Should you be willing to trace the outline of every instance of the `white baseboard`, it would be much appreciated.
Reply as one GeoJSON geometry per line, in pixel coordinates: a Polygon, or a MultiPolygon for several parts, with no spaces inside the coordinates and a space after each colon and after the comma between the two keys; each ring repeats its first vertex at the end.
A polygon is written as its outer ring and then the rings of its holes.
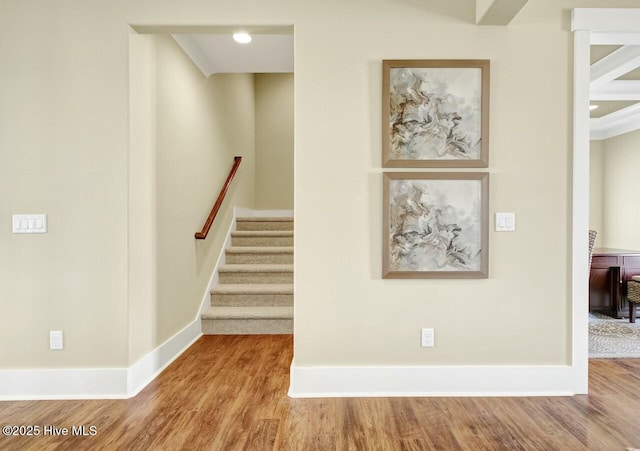
{"type": "Polygon", "coordinates": [[[0,370],[0,401],[23,400],[102,399],[119,399],[126,398],[126,380],[127,372],[126,368],[114,368],[110,369],[43,369],[21,370],[0,370]]]}
{"type": "Polygon", "coordinates": [[[202,336],[200,317],[198,318],[160,346],[139,360],[128,369],[127,374],[127,397],[131,397],[135,396],[164,370],[168,366],[202,336]]]}
{"type": "Polygon", "coordinates": [[[574,370],[569,366],[447,366],[369,367],[298,367],[293,361],[291,367],[289,396],[295,398],[336,397],[421,397],[436,396],[440,397],[465,396],[573,396],[574,370]]]}
{"type": "Polygon", "coordinates": [[[236,216],[238,218],[237,207],[234,207],[234,216],[228,228],[224,244],[220,250],[216,264],[215,264],[206,289],[201,302],[200,309],[199,309],[195,320],[199,322],[203,312],[211,306],[211,290],[218,285],[218,271],[221,266],[225,264],[225,250],[231,246],[231,233],[236,230],[236,216]]]}
{"type": "Polygon", "coordinates": [[[136,395],[201,336],[201,325],[199,320],[191,323],[181,331],[128,368],[86,368],[62,369],[0,370],[0,401],[21,400],[59,400],[82,399],[125,399],[136,395]]]}

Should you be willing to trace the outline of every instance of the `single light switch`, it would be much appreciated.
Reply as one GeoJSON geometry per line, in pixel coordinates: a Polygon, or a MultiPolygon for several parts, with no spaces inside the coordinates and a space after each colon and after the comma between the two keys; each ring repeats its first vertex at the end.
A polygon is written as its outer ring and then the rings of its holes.
{"type": "Polygon", "coordinates": [[[495,213],[495,231],[515,231],[515,213],[509,212],[505,213],[495,213]]]}
{"type": "Polygon", "coordinates": [[[47,214],[30,214],[28,215],[13,215],[12,219],[13,227],[13,233],[22,234],[43,233],[47,233],[47,214]]]}

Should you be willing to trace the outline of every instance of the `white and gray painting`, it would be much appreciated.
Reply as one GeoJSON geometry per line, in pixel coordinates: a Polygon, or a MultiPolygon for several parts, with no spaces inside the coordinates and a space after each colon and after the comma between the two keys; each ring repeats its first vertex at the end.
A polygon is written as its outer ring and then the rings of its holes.
{"type": "Polygon", "coordinates": [[[390,155],[392,159],[439,160],[480,159],[481,143],[481,86],[482,74],[480,68],[391,68],[390,73],[390,155]]]}
{"type": "Polygon", "coordinates": [[[476,271],[481,269],[481,182],[477,180],[391,180],[389,188],[389,217],[390,269],[396,271],[476,271]]]}

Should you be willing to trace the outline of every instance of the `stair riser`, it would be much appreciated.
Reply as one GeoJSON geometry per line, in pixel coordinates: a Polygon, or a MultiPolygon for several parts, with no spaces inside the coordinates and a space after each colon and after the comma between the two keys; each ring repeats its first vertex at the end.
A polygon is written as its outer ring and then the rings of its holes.
{"type": "Polygon", "coordinates": [[[214,306],[283,306],[293,306],[293,294],[227,294],[215,293],[211,295],[211,305],[214,306]]]}
{"type": "Polygon", "coordinates": [[[258,221],[238,221],[236,225],[236,230],[241,231],[294,231],[293,222],[258,221]]]}
{"type": "Polygon", "coordinates": [[[232,246],[264,246],[268,247],[275,246],[293,246],[293,236],[277,237],[237,237],[232,237],[232,246]]]}
{"type": "Polygon", "coordinates": [[[202,333],[206,335],[246,335],[269,334],[293,334],[293,319],[218,319],[214,320],[208,319],[202,321],[202,333]]]}
{"type": "Polygon", "coordinates": [[[219,272],[219,283],[224,284],[249,284],[253,283],[260,284],[265,284],[284,283],[289,284],[293,283],[293,272],[275,273],[270,272],[258,273],[254,272],[238,273],[233,273],[219,272]]]}
{"type": "Polygon", "coordinates": [[[231,254],[227,253],[225,257],[225,262],[229,264],[293,264],[293,253],[282,253],[264,254],[260,253],[252,254],[231,254]]]}

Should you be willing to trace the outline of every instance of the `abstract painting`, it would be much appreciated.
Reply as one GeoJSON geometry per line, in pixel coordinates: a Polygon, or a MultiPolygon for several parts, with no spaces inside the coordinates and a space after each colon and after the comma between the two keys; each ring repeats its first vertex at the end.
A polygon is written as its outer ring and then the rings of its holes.
{"type": "Polygon", "coordinates": [[[383,167],[488,167],[489,81],[489,60],[383,60],[383,167]]]}
{"type": "Polygon", "coordinates": [[[383,198],[384,222],[383,278],[488,278],[488,197],[489,173],[410,173],[384,173],[383,198]]]}

